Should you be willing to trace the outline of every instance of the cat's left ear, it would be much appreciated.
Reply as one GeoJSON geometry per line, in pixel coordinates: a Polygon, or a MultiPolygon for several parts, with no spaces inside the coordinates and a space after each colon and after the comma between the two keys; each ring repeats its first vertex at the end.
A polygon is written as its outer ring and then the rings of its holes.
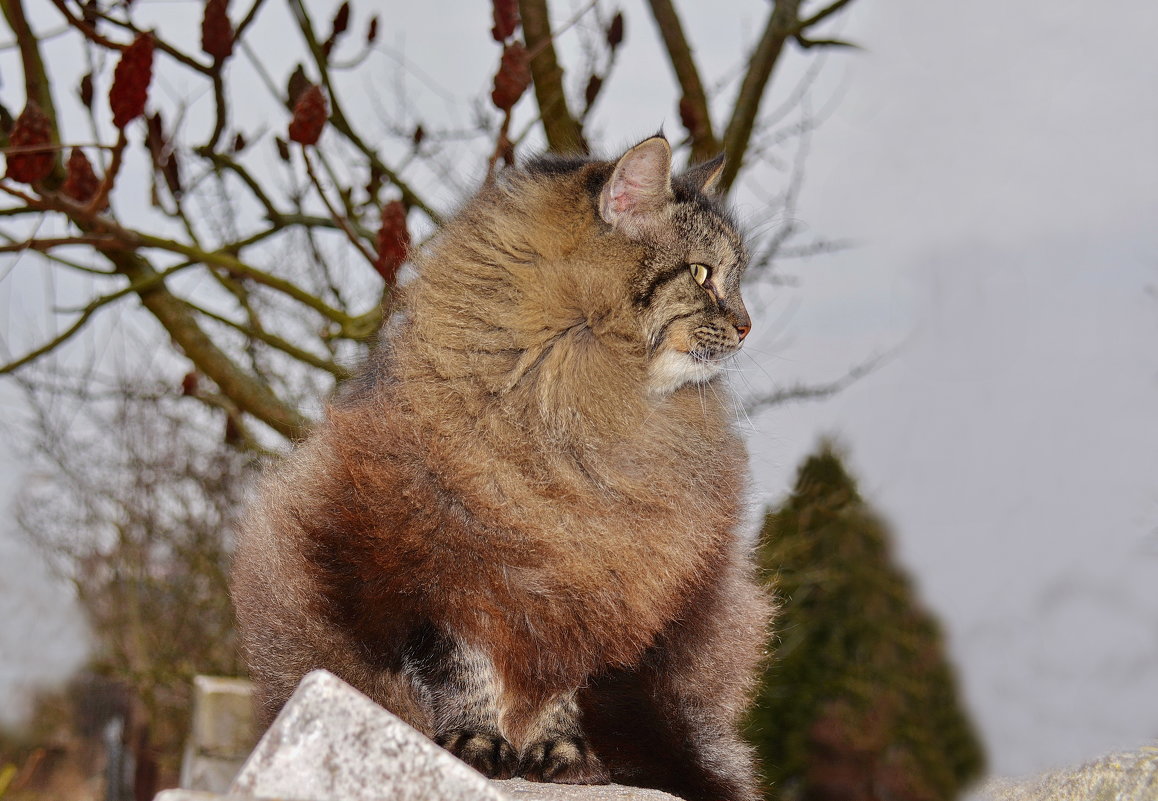
{"type": "Polygon", "coordinates": [[[704,195],[715,195],[719,188],[718,183],[723,173],[726,162],[725,154],[722,154],[710,160],[693,166],[684,172],[682,177],[688,180],[704,195]]]}
{"type": "Polygon", "coordinates": [[[671,148],[664,136],[655,136],[630,149],[618,161],[600,196],[600,213],[604,220],[613,225],[630,218],[660,210],[671,199],[671,148]]]}

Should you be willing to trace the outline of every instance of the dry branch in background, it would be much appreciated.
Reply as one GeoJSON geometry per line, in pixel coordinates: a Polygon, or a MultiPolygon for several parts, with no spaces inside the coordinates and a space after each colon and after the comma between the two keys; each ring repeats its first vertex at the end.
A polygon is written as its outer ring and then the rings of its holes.
{"type": "MultiPolygon", "coordinates": [[[[335,73],[361,64],[377,39],[377,18],[370,20],[358,55],[349,58],[359,8],[343,2],[322,34],[303,0],[288,0],[304,58],[291,75],[288,92],[276,87],[245,38],[254,30],[263,1],[253,0],[238,21],[225,1],[205,3],[197,52],[185,52],[161,30],[144,32],[132,4],[88,5],[78,15],[65,0],[53,0],[54,9],[97,64],[116,63],[112,73],[84,75],[80,92],[82,109],[103,142],[87,145],[75,133],[59,131],[56,107],[62,92],[45,74],[41,35],[28,23],[23,0],[4,0],[3,8],[21,55],[27,102],[7,142],[8,176],[0,186],[12,204],[0,212],[10,221],[32,214],[68,235],[43,236],[25,226],[0,232],[2,249],[42,255],[56,268],[107,276],[109,285],[53,336],[10,356],[0,373],[24,368],[83,333],[100,311],[131,294],[161,327],[179,353],[247,418],[291,440],[302,435],[310,423],[298,408],[349,370],[378,325],[409,242],[412,212],[437,225],[443,218],[429,200],[436,188],[404,175],[446,175],[437,149],[424,144],[447,135],[420,123],[405,131],[409,155],[399,158],[359,131],[335,82],[335,73]],[[209,89],[212,130],[204,145],[192,143],[189,118],[166,111],[178,123],[165,125],[151,85],[155,69],[180,70],[209,89]],[[236,81],[243,57],[286,113],[279,133],[241,130],[231,123],[229,81],[236,81]],[[156,178],[152,192],[155,216],[126,223],[117,211],[138,190],[121,180],[121,165],[140,140],[133,132],[141,125],[156,178]],[[372,296],[346,291],[329,264],[341,242],[358,254],[381,283],[372,296]],[[312,261],[288,272],[269,253],[293,240],[312,261]],[[287,179],[281,187],[255,167],[275,144],[287,179]],[[198,215],[206,191],[227,206],[228,225],[198,215]],[[192,295],[184,275],[206,273],[210,283],[192,295]],[[115,129],[108,129],[96,87],[110,86],[106,97],[115,129]],[[241,212],[243,203],[261,209],[261,219],[241,212]]],[[[546,146],[561,153],[589,150],[584,123],[608,79],[625,31],[623,12],[604,13],[594,1],[553,31],[548,0],[495,0],[491,36],[503,46],[489,113],[471,135],[488,151],[489,172],[511,159],[518,140],[510,126],[530,84],[546,146]],[[574,25],[597,25],[602,35],[587,60],[592,65],[580,98],[569,98],[555,38],[570,35],[574,25]]],[[[800,0],[774,2],[764,34],[752,53],[721,141],[729,156],[722,186],[729,187],[742,169],[760,104],[785,43],[830,43],[806,34],[849,3],[841,0],[801,18],[800,0]]],[[[693,49],[671,0],[651,0],[651,10],[680,85],[676,106],[688,131],[692,161],[712,156],[721,147],[693,49]]]]}

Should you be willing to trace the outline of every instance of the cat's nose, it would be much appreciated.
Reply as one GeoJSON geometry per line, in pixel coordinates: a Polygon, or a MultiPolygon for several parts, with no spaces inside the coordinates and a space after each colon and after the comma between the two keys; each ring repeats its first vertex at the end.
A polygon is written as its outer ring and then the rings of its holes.
{"type": "Polygon", "coordinates": [[[737,333],[739,341],[742,342],[751,330],[751,320],[741,299],[737,297],[732,299],[731,303],[726,308],[726,318],[733,326],[737,333]]]}

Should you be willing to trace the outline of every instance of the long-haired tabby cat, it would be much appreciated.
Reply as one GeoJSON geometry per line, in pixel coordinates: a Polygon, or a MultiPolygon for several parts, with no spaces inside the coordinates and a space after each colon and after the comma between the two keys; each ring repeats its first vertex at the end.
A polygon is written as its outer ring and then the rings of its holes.
{"type": "Polygon", "coordinates": [[[332,403],[323,423],[264,479],[240,537],[232,585],[245,651],[268,722],[308,670],[326,667],[488,776],[572,783],[619,782],[659,788],[693,799],[755,799],[752,757],[736,731],[767,636],[767,608],[737,529],[745,516],[746,452],[733,427],[720,373],[751,327],[739,290],[748,255],[736,224],[711,193],[722,159],[672,176],[670,146],[657,135],[613,161],[546,158],[498,174],[415,257],[416,270],[367,367],[332,403]]]}

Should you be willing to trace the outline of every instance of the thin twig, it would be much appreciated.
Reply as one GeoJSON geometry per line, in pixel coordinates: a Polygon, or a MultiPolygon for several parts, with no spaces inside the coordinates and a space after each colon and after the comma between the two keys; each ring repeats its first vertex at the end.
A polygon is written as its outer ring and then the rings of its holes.
{"type": "Polygon", "coordinates": [[[400,190],[405,205],[416,207],[428,216],[435,225],[441,225],[442,217],[435,211],[391,168],[383,162],[376,151],[369,147],[354,130],[346,118],[330,79],[328,65],[321,45],[318,41],[313,29],[312,22],[302,0],[291,0],[291,4],[301,32],[309,48],[330,100],[330,124],[367,157],[373,167],[400,190]]]}
{"type": "MultiPolygon", "coordinates": [[[[206,76],[212,75],[213,65],[207,65],[180,51],[156,35],[156,31],[151,31],[156,47],[182,64],[206,76]]],[[[96,14],[98,18],[132,33],[136,36],[146,33],[129,21],[118,19],[107,13],[96,10],[96,14]]]]}
{"type": "Polygon", "coordinates": [[[89,41],[115,51],[122,51],[128,46],[109,39],[101,34],[91,25],[82,18],[74,16],[68,9],[63,0],[51,0],[53,4],[70,25],[79,31],[89,41]]]}
{"type": "Polygon", "coordinates": [[[108,206],[108,198],[122,163],[123,155],[127,142],[125,131],[122,127],[118,132],[118,139],[112,150],[111,160],[96,194],[88,204],[87,211],[90,216],[98,213],[108,206]]]}
{"type": "Polygon", "coordinates": [[[77,333],[97,311],[115,301],[134,293],[144,292],[161,283],[167,277],[189,265],[188,264],[176,266],[133,282],[121,289],[93,300],[82,309],[78,318],[64,331],[40,347],[13,361],[0,366],[0,375],[11,373],[19,368],[36,360],[59,347],[77,333]]]}
{"type": "Polygon", "coordinates": [[[74,245],[81,245],[90,246],[98,250],[130,247],[126,242],[105,236],[75,236],[71,237],[32,239],[0,246],[0,253],[11,253],[32,250],[42,252],[58,247],[74,245]]]}
{"type": "Polygon", "coordinates": [[[339,214],[336,208],[332,205],[314,170],[307,148],[302,146],[301,151],[309,178],[331,217],[338,226],[346,235],[348,239],[365,258],[372,267],[376,264],[376,258],[352,229],[344,216],[339,214]]]}
{"type": "Polygon", "coordinates": [[[348,369],[296,346],[284,339],[268,332],[261,328],[246,325],[235,321],[186,300],[187,305],[198,313],[211,319],[228,326],[250,337],[258,340],[306,364],[330,373],[340,380],[348,378],[351,374],[348,369]]]}
{"type": "Polygon", "coordinates": [[[744,404],[744,410],[749,416],[772,407],[794,402],[825,399],[838,393],[873,372],[897,354],[899,347],[873,357],[851,368],[842,376],[832,381],[816,384],[800,383],[774,391],[744,404]]]}

